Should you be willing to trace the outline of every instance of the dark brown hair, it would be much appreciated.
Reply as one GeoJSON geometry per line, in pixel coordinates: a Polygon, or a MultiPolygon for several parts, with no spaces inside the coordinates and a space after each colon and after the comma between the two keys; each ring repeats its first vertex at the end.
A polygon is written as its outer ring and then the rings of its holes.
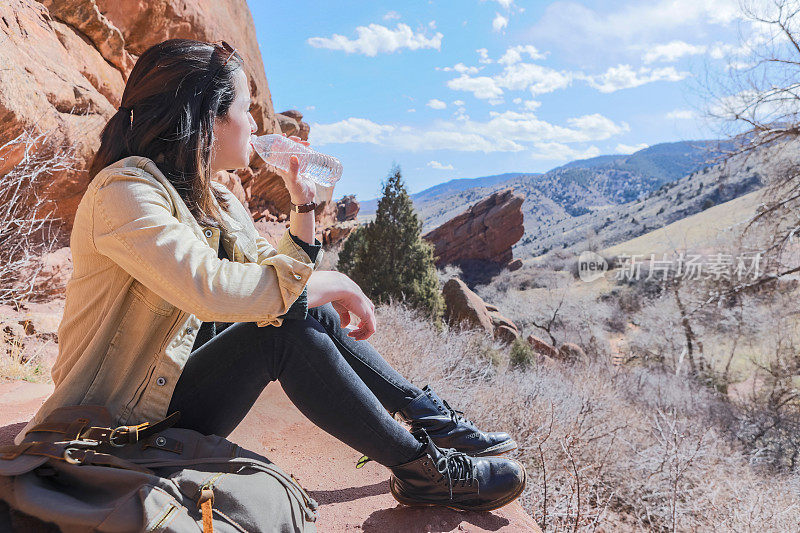
{"type": "Polygon", "coordinates": [[[137,60],[127,81],[120,105],[133,111],[119,110],[108,122],[101,133],[101,143],[89,169],[89,179],[93,179],[100,170],[119,160],[132,155],[144,156],[155,161],[159,168],[173,185],[200,224],[219,226],[221,216],[212,201],[212,193],[223,209],[228,209],[228,203],[222,195],[211,187],[210,165],[214,118],[226,115],[235,97],[234,72],[243,66],[241,58],[237,53],[226,62],[231,54],[220,46],[201,41],[186,39],[169,39],[146,49],[137,60]]]}

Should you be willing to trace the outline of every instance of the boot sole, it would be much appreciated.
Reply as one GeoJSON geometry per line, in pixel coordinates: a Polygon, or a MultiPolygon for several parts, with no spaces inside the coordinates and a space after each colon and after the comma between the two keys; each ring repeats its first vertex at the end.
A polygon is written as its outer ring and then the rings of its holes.
{"type": "Polygon", "coordinates": [[[512,439],[481,451],[479,452],[471,453],[467,454],[476,457],[488,456],[495,455],[500,455],[512,451],[518,447],[516,442],[512,439]]]}
{"type": "Polygon", "coordinates": [[[519,464],[522,469],[523,475],[523,480],[519,488],[516,492],[501,499],[481,505],[470,506],[468,505],[449,504],[445,502],[432,502],[428,501],[411,499],[400,494],[395,484],[394,477],[390,477],[389,483],[392,496],[401,504],[414,507],[424,507],[441,506],[450,508],[457,511],[491,511],[502,507],[510,503],[519,498],[525,487],[527,482],[527,472],[523,465],[514,459],[508,459],[519,464]]]}

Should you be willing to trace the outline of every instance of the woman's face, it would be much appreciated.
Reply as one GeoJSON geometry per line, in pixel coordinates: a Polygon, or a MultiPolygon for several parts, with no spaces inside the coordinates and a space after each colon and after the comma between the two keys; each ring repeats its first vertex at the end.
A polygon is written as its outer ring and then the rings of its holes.
{"type": "Polygon", "coordinates": [[[211,166],[212,171],[239,169],[248,166],[252,148],[249,143],[250,135],[257,130],[257,125],[249,111],[250,107],[250,92],[246,76],[242,68],[238,68],[234,73],[235,98],[225,117],[215,117],[214,132],[215,141],[212,147],[211,166]]]}

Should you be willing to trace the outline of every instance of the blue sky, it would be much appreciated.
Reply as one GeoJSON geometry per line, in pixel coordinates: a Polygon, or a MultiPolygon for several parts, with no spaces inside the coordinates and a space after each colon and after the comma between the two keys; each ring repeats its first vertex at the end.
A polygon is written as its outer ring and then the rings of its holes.
{"type": "Polygon", "coordinates": [[[542,172],[571,160],[613,153],[628,153],[656,143],[717,137],[720,129],[704,116],[708,76],[724,78],[726,72],[745,66],[747,45],[759,42],[759,29],[742,20],[737,0],[561,1],[480,0],[381,2],[267,2],[249,1],[276,111],[299,109],[311,127],[311,147],[340,158],[345,172],[334,190],[334,199],[354,193],[361,201],[379,196],[381,183],[394,162],[400,164],[406,185],[411,194],[454,178],[471,178],[509,172],[542,172]]]}

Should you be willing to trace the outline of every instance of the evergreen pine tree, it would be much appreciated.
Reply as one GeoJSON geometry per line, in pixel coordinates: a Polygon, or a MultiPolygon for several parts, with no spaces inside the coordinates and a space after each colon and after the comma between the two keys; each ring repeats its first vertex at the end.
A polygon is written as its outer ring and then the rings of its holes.
{"type": "Polygon", "coordinates": [[[404,186],[399,166],[395,164],[383,185],[383,194],[378,203],[375,219],[364,226],[359,226],[346,240],[340,253],[337,268],[355,281],[375,304],[388,303],[390,297],[421,311],[436,323],[440,323],[444,308],[434,261],[433,246],[420,238],[422,224],[414,210],[413,204],[404,186]]]}

